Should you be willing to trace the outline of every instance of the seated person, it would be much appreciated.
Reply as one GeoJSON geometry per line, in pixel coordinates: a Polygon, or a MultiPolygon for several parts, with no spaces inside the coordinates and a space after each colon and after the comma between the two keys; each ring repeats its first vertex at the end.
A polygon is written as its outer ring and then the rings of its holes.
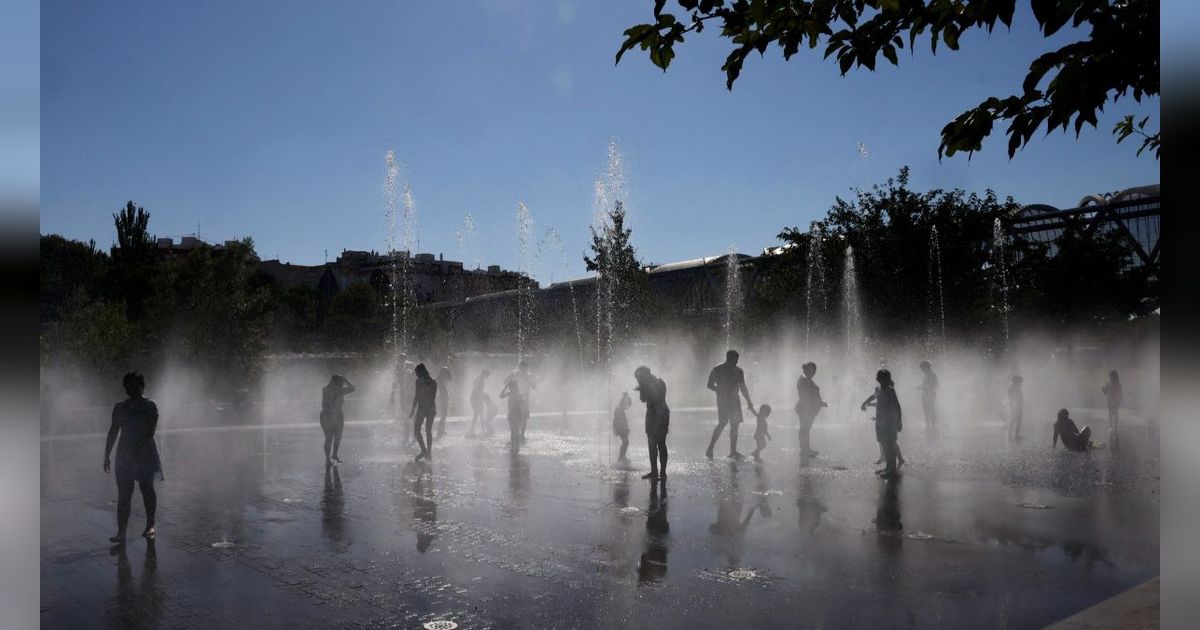
{"type": "Polygon", "coordinates": [[[1053,427],[1054,431],[1052,448],[1056,447],[1060,438],[1066,448],[1077,451],[1085,451],[1092,446],[1090,439],[1091,433],[1090,427],[1085,427],[1081,432],[1069,415],[1068,409],[1060,409],[1053,427]]]}

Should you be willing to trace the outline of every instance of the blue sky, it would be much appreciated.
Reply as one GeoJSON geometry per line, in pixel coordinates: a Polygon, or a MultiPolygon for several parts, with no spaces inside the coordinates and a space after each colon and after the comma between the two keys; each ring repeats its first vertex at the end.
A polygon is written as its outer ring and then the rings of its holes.
{"type": "MultiPolygon", "coordinates": [[[[784,226],[805,226],[853,187],[879,182],[909,164],[915,188],[995,189],[1022,202],[1070,206],[1085,194],[1159,182],[1159,164],[1151,157],[1136,158],[1136,144],[1116,145],[1108,130],[1125,113],[1158,115],[1158,101],[1110,104],[1097,129],[1053,134],[1008,159],[1001,129],[976,156],[937,160],[938,132],[954,116],[989,96],[1017,91],[1030,61],[1049,47],[1023,6],[1012,29],[965,35],[960,53],[929,55],[927,42],[873,73],[860,69],[845,77],[817,51],[803,50],[786,63],[776,48],[750,60],[731,93],[720,69],[728,44],[714,30],[690,37],[665,75],[638,50],[614,66],[623,28],[649,20],[653,1],[486,0],[477,2],[49,2],[42,5],[42,164],[41,231],[109,245],[114,237],[110,215],[131,198],[152,212],[151,231],[176,237],[199,230],[207,241],[252,235],[261,256],[312,265],[344,249],[384,249],[384,152],[395,149],[416,202],[421,249],[461,259],[455,236],[467,211],[475,217],[484,262],[517,267],[516,203],[529,205],[537,234],[551,225],[563,236],[572,275],[581,275],[596,179],[606,167],[606,144],[614,137],[624,156],[635,241],[645,261],[661,263],[727,251],[760,252],[784,226]]],[[[559,262],[538,264],[539,279],[563,278],[559,262]]],[[[1064,32],[1049,43],[1065,42],[1081,34],[1064,32]]]]}

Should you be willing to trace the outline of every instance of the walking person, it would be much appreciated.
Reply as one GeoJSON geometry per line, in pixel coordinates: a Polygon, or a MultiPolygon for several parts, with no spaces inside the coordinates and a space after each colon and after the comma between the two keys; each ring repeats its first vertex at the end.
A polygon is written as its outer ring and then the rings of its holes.
{"type": "Polygon", "coordinates": [[[652,374],[648,366],[639,366],[633,374],[638,384],[636,388],[642,401],[646,403],[645,428],[652,471],[643,476],[644,479],[665,481],[668,457],[666,439],[669,429],[669,408],[666,402],[666,385],[662,379],[652,374]]]}
{"type": "Polygon", "coordinates": [[[421,450],[414,460],[432,459],[432,427],[434,419],[437,413],[436,400],[438,392],[438,384],[431,376],[424,364],[420,363],[415,368],[414,396],[409,415],[411,419],[415,419],[414,428],[414,436],[421,450]],[[422,437],[422,427],[424,427],[424,437],[422,437]]]}
{"type": "Polygon", "coordinates": [[[322,407],[320,415],[320,424],[324,433],[324,450],[327,467],[342,463],[338,455],[344,427],[344,419],[343,406],[345,396],[356,389],[344,376],[334,374],[329,382],[322,390],[322,407]]]}
{"type": "Polygon", "coordinates": [[[1019,375],[1014,375],[1011,380],[1011,384],[1008,390],[1008,401],[1009,433],[1014,441],[1020,441],[1021,437],[1020,433],[1023,417],[1023,412],[1024,400],[1022,388],[1023,378],[1019,375]]]}
{"type": "Polygon", "coordinates": [[[802,366],[802,375],[798,380],[796,385],[798,398],[795,409],[800,422],[799,440],[802,460],[817,456],[818,452],[811,449],[810,438],[810,431],[820,410],[829,405],[821,398],[820,389],[813,380],[817,370],[816,363],[808,362],[802,366]]]}
{"type": "Polygon", "coordinates": [[[756,417],[756,429],[754,436],[756,447],[752,454],[752,459],[759,460],[759,455],[766,447],[768,440],[773,440],[768,428],[767,419],[770,415],[772,410],[771,406],[763,403],[757,411],[751,408],[751,413],[756,417]]]}
{"type": "Polygon", "coordinates": [[[726,352],[726,361],[711,370],[707,384],[708,389],[716,393],[717,401],[718,425],[714,430],[706,452],[706,457],[712,459],[714,447],[725,427],[729,425],[730,445],[729,458],[744,459],[737,449],[738,427],[743,419],[739,396],[744,396],[748,409],[755,409],[746,384],[743,370],[736,366],[740,355],[734,349],[726,352]]]}
{"type": "Polygon", "coordinates": [[[1118,431],[1119,409],[1123,402],[1123,389],[1119,379],[1119,375],[1116,370],[1112,370],[1109,374],[1109,381],[1103,386],[1102,391],[1105,395],[1108,413],[1109,429],[1109,442],[1112,444],[1113,448],[1117,448],[1119,439],[1118,431]]]}
{"type": "Polygon", "coordinates": [[[142,536],[153,542],[156,535],[155,516],[157,501],[154,480],[164,480],[161,461],[154,435],[159,417],[156,403],[144,397],[145,378],[137,372],[129,372],[123,376],[123,385],[128,398],[114,405],[111,423],[106,440],[103,469],[106,474],[112,472],[111,452],[118,438],[115,471],[118,493],[117,511],[118,531],[109,541],[124,546],[135,482],[140,487],[146,516],[146,524],[142,536]]]}
{"type": "Polygon", "coordinates": [[[922,394],[922,405],[924,413],[926,430],[931,431],[936,428],[937,415],[936,404],[936,397],[938,385],[937,375],[933,372],[930,361],[921,361],[919,366],[924,376],[922,384],[919,388],[922,394]]]}
{"type": "Polygon", "coordinates": [[[449,367],[444,365],[439,371],[436,381],[438,386],[437,405],[438,420],[437,429],[437,437],[440,438],[444,435],[446,419],[448,415],[450,399],[449,385],[453,379],[452,373],[449,367]]]}
{"type": "Polygon", "coordinates": [[[486,381],[490,374],[489,370],[483,369],[476,378],[473,383],[470,398],[470,402],[472,409],[472,418],[468,436],[474,436],[477,422],[483,419],[485,390],[486,381]]]}
{"type": "Polygon", "coordinates": [[[886,479],[894,479],[898,474],[897,458],[899,454],[898,433],[902,431],[901,408],[894,387],[890,372],[884,368],[877,372],[876,378],[878,385],[876,392],[863,403],[861,407],[864,411],[868,405],[874,405],[876,409],[875,428],[876,436],[881,448],[885,462],[885,468],[876,473],[886,479]]]}

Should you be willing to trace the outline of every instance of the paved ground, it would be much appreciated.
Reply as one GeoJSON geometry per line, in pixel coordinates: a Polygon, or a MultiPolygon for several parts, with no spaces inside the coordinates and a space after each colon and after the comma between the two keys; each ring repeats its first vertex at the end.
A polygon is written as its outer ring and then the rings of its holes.
{"type": "MultiPolygon", "coordinates": [[[[1157,439],[1131,418],[1120,449],[1080,454],[1049,450],[1049,428],[1027,420],[1028,441],[1005,446],[999,424],[950,427],[933,436],[912,428],[901,435],[907,466],[900,482],[885,484],[870,473],[877,452],[869,426],[817,424],[813,443],[824,456],[801,468],[794,428],[779,426],[761,464],[702,457],[711,422],[705,413],[675,413],[672,417],[670,478],[663,489],[644,481],[644,437],[635,433],[629,470],[612,465],[615,447],[592,418],[533,417],[526,449],[512,458],[502,436],[469,440],[453,421],[431,465],[417,465],[386,425],[349,425],[342,451],[347,463],[325,474],[318,427],[165,433],[159,437],[168,479],[160,485],[159,539],[152,546],[137,538],[124,549],[110,549],[105,539],[115,531],[115,482],[101,471],[103,438],[57,439],[42,443],[41,621],[44,627],[251,628],[342,627],[418,627],[433,620],[453,620],[462,628],[561,627],[873,627],[1024,628],[1061,620],[1158,575],[1159,471],[1157,439]]],[[[142,514],[137,494],[130,530],[141,531],[142,514]]]]}

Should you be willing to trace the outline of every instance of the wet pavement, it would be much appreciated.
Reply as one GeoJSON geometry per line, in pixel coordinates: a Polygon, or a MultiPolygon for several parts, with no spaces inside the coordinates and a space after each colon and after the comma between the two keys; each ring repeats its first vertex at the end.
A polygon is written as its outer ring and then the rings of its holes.
{"type": "MultiPolygon", "coordinates": [[[[1128,419],[1120,448],[1082,454],[1050,449],[1050,428],[1027,420],[1027,441],[1007,446],[999,423],[947,427],[936,435],[909,428],[900,437],[907,464],[899,482],[885,483],[871,474],[878,449],[869,426],[817,422],[812,443],[823,455],[800,466],[795,428],[777,423],[762,463],[703,458],[712,423],[709,412],[675,412],[671,421],[669,480],[661,486],[639,478],[647,469],[644,434],[633,433],[628,468],[617,466],[606,419],[534,416],[521,454],[510,456],[503,417],[493,437],[468,439],[463,424],[452,421],[430,464],[416,464],[390,425],[348,424],[342,448],[345,464],[325,472],[318,426],[164,433],[159,437],[167,480],[159,484],[158,541],[133,538],[125,548],[110,548],[106,538],[115,532],[115,482],[101,471],[103,436],[42,442],[41,620],[43,627],[208,628],[386,627],[417,628],[434,621],[452,621],[460,628],[930,627],[1033,628],[1060,620],[1159,574],[1159,469],[1157,439],[1135,418],[1128,419]]],[[[136,492],[130,532],[140,532],[144,518],[136,492]]],[[[745,425],[740,451],[753,450],[752,425],[745,425]]]]}

